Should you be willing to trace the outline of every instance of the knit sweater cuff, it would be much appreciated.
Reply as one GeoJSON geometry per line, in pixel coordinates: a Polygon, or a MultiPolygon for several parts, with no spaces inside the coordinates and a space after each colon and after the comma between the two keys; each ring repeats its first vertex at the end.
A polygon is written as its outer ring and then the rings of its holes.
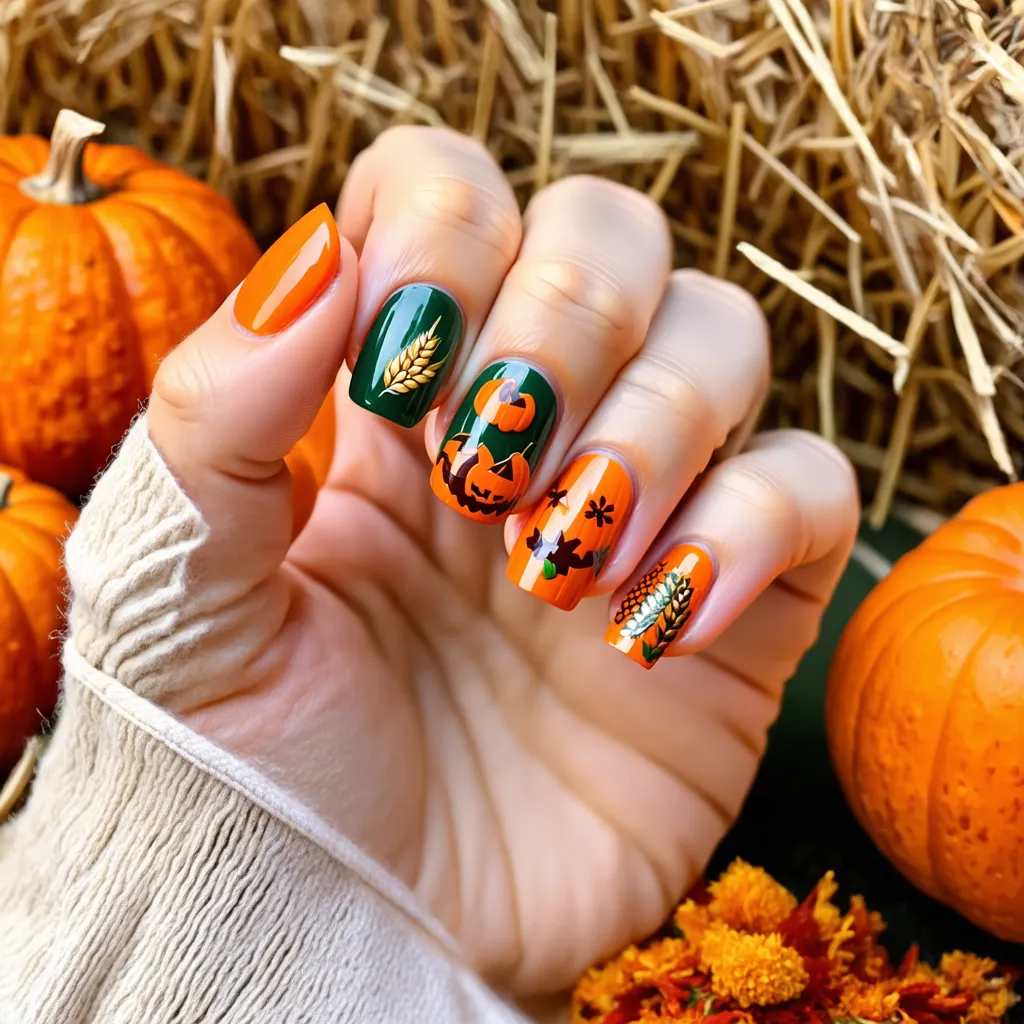
{"type": "Polygon", "coordinates": [[[204,525],[151,446],[142,421],[133,429],[114,465],[98,486],[67,555],[76,600],[65,655],[66,678],[59,721],[25,809],[0,830],[0,1024],[139,1024],[319,1022],[478,1022],[512,1024],[523,1021],[462,965],[449,939],[402,884],[248,765],[193,732],[123,681],[159,675],[159,650],[177,635],[175,610],[160,602],[187,559],[165,557],[169,549],[182,553],[203,540],[204,525]]]}

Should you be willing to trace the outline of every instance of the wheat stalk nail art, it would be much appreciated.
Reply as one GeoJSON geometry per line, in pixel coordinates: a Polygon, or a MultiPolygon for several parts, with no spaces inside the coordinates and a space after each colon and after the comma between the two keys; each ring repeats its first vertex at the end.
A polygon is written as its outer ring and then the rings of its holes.
{"type": "Polygon", "coordinates": [[[384,387],[381,393],[404,394],[417,389],[421,386],[430,382],[447,360],[447,356],[435,362],[431,363],[431,357],[435,354],[440,343],[440,338],[434,333],[441,319],[440,315],[428,330],[419,335],[390,361],[384,371],[383,378],[384,387]]]}

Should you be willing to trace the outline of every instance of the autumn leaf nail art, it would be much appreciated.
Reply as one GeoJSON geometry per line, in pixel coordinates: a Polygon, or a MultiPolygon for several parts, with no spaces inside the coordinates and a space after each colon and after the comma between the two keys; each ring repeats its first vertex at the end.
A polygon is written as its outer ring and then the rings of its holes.
{"type": "Polygon", "coordinates": [[[714,563],[708,551],[700,545],[684,544],[675,548],[635,583],[623,599],[605,636],[607,642],[647,669],[652,668],[674,642],[684,633],[711,586],[714,578],[714,563]]]}
{"type": "Polygon", "coordinates": [[[522,530],[510,556],[507,573],[513,583],[537,597],[561,609],[570,610],[584,597],[602,571],[613,546],[622,532],[632,507],[632,488],[628,472],[618,461],[606,455],[594,453],[577,458],[538,505],[522,530]]]}

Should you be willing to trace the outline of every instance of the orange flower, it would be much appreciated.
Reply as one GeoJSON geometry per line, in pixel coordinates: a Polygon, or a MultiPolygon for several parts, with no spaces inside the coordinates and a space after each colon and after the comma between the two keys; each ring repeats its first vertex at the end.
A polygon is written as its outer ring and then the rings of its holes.
{"type": "Polygon", "coordinates": [[[998,976],[995,961],[959,951],[943,956],[938,970],[918,961],[915,946],[897,971],[877,939],[885,925],[880,916],[869,911],[861,897],[854,895],[844,916],[832,901],[838,887],[830,871],[802,905],[766,872],[737,859],[707,891],[712,900],[706,904],[688,898],[677,909],[672,920],[682,936],[654,939],[628,950],[581,978],[573,995],[572,1024],[755,1024],[755,1020],[781,1024],[820,1021],[892,1024],[1000,1024],[1017,999],[1009,976],[998,976]]]}
{"type": "Polygon", "coordinates": [[[796,898],[764,870],[737,858],[717,881],[710,884],[707,890],[712,897],[710,912],[713,917],[740,931],[766,934],[776,930],[797,906],[796,898]]]}
{"type": "Polygon", "coordinates": [[[863,983],[854,978],[848,978],[840,996],[836,1015],[872,1021],[886,1021],[892,1018],[899,1008],[899,994],[891,986],[875,983],[863,983]]]}
{"type": "Polygon", "coordinates": [[[767,1006],[788,1001],[800,995],[807,984],[808,976],[801,955],[795,950],[784,945],[779,934],[762,935],[741,933],[717,921],[706,934],[702,943],[702,966],[711,972],[713,991],[718,995],[732,999],[743,1009],[754,1005],[767,1006]]]}
{"type": "Polygon", "coordinates": [[[709,908],[704,905],[698,905],[691,899],[687,899],[676,909],[673,919],[675,925],[685,938],[693,943],[699,943],[707,929],[710,927],[712,920],[709,908]]]}
{"type": "Polygon", "coordinates": [[[959,951],[955,951],[941,956],[939,972],[955,992],[981,993],[988,985],[988,978],[998,967],[994,960],[959,951]]]}
{"type": "Polygon", "coordinates": [[[830,901],[839,888],[835,880],[834,872],[829,870],[817,885],[815,895],[815,904],[812,911],[814,919],[818,926],[821,938],[826,941],[830,940],[839,925],[841,917],[839,909],[830,901]]]}

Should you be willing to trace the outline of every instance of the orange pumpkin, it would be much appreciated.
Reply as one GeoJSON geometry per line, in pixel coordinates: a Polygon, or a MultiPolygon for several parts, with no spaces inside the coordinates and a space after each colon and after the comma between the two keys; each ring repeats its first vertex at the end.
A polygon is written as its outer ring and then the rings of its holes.
{"type": "Polygon", "coordinates": [[[0,403],[4,411],[0,428],[0,461],[15,464],[35,479],[77,496],[86,490],[148,394],[158,362],[179,341],[209,317],[258,259],[259,249],[229,202],[209,187],[131,147],[85,143],[104,126],[67,110],[59,114],[51,143],[34,136],[0,138],[0,403]]]}
{"type": "Polygon", "coordinates": [[[60,668],[57,632],[61,625],[64,579],[62,564],[62,549],[68,526],[76,520],[78,511],[58,493],[42,485],[29,482],[23,473],[12,467],[0,466],[0,778],[17,759],[27,738],[35,733],[56,704],[60,668]]]}
{"type": "Polygon", "coordinates": [[[464,446],[468,435],[460,434],[448,441],[440,452],[433,471],[439,477],[443,487],[434,487],[435,493],[452,508],[463,508],[473,518],[482,522],[493,522],[512,508],[528,487],[530,479],[530,467],[525,457],[517,452],[497,464],[486,445],[468,449],[464,446]]]}
{"type": "Polygon", "coordinates": [[[520,432],[526,429],[533,420],[535,413],[535,401],[532,395],[521,393],[515,378],[500,378],[485,383],[476,394],[474,401],[474,410],[481,418],[497,427],[501,432],[520,432]]]}
{"type": "Polygon", "coordinates": [[[1024,483],[995,489],[977,498],[899,562],[878,585],[850,620],[836,651],[828,684],[826,713],[830,750],[840,780],[854,813],[882,851],[914,885],[1005,940],[1024,942],[1024,483]]]}
{"type": "Polygon", "coordinates": [[[319,490],[325,482],[333,459],[336,429],[335,398],[333,389],[328,395],[309,431],[293,448],[285,460],[292,477],[293,537],[300,533],[312,513],[319,490]]]}

